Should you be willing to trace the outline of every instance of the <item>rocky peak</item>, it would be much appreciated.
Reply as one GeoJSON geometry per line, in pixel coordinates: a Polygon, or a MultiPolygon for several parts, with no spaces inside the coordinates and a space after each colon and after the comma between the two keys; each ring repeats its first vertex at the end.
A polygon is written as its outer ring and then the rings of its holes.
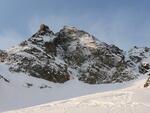
{"type": "Polygon", "coordinates": [[[36,33],[31,37],[37,37],[37,38],[41,36],[45,36],[43,35],[48,36],[54,35],[54,33],[47,25],[43,24],[41,24],[39,29],[37,33],[36,33]]]}
{"type": "Polygon", "coordinates": [[[41,24],[40,27],[39,32],[41,33],[51,31],[47,25],[43,24],[41,24]]]}
{"type": "MultiPolygon", "coordinates": [[[[55,55],[56,53],[56,47],[53,42],[54,38],[56,37],[54,33],[50,29],[47,25],[43,24],[41,24],[39,29],[38,32],[37,32],[31,37],[27,40],[23,42],[19,45],[23,46],[27,45],[26,46],[32,45],[32,46],[40,48],[40,49],[48,54],[55,55]]],[[[34,49],[35,51],[35,48],[34,49]]]]}

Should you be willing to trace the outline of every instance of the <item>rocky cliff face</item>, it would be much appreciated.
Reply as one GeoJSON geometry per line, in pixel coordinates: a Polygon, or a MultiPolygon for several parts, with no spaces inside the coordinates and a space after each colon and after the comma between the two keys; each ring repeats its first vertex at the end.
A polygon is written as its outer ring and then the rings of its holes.
{"type": "MultiPolygon", "coordinates": [[[[74,27],[70,27],[66,26],[58,32],[56,33],[50,30],[48,26],[42,24],[38,32],[36,33],[30,38],[24,41],[19,45],[9,49],[10,50],[0,52],[0,60],[11,67],[8,69],[13,72],[22,72],[32,76],[40,78],[45,79],[52,82],[61,83],[65,82],[73,78],[77,78],[81,81],[91,84],[111,83],[118,82],[128,81],[136,78],[138,75],[135,70],[137,62],[139,65],[138,69],[141,73],[145,73],[147,71],[145,67],[140,67],[141,62],[143,58],[146,58],[142,54],[138,56],[134,54],[134,50],[129,51],[129,58],[126,58],[125,53],[120,49],[114,45],[109,45],[96,39],[95,37],[88,33],[84,31],[78,29],[74,27]]],[[[148,47],[145,52],[149,51],[148,47]]]]}

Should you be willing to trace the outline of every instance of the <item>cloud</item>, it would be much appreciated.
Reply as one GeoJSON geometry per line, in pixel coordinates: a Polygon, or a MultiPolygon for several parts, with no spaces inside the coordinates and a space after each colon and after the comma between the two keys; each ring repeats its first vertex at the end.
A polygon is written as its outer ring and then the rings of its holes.
{"type": "Polygon", "coordinates": [[[0,41],[1,39],[0,44],[0,49],[7,49],[11,47],[16,45],[22,41],[22,36],[20,34],[13,30],[6,30],[1,32],[0,33],[0,41]]]}

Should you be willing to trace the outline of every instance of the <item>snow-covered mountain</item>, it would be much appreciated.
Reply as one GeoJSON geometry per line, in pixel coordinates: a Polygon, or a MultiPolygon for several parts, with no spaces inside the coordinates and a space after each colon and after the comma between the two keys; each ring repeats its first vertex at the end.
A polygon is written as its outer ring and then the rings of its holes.
{"type": "Polygon", "coordinates": [[[74,27],[68,27],[66,26],[57,33],[53,33],[48,26],[42,24],[39,31],[30,38],[24,41],[19,45],[9,49],[1,52],[1,56],[3,56],[1,59],[4,63],[10,66],[9,71],[18,73],[19,72],[25,73],[30,76],[41,78],[52,82],[59,83],[63,83],[77,76],[79,80],[86,83],[95,84],[106,83],[119,82],[128,81],[133,79],[139,76],[131,70],[125,60],[124,52],[114,45],[109,45],[103,42],[98,41],[95,37],[84,31],[78,29],[74,27]]]}
{"type": "MultiPolygon", "coordinates": [[[[132,79],[133,81],[140,77],[149,75],[150,69],[150,48],[145,47],[143,48],[135,47],[130,50],[126,52],[120,49],[114,45],[109,45],[96,39],[95,37],[88,33],[82,30],[72,27],[66,26],[59,31],[60,32],[55,33],[46,25],[42,24],[38,32],[28,39],[24,41],[18,45],[6,50],[0,50],[0,101],[0,112],[3,111],[25,107],[29,107],[35,105],[53,101],[71,98],[92,93],[101,92],[107,91],[115,89],[121,89],[126,87],[129,85],[124,85],[124,83],[130,83],[132,79]]],[[[148,87],[150,84],[149,78],[146,83],[142,86],[148,87]]]]}

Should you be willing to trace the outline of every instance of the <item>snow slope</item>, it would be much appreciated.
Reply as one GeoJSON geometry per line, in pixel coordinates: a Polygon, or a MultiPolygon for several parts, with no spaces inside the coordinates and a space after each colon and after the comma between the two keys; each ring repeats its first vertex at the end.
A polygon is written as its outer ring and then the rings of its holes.
{"type": "MultiPolygon", "coordinates": [[[[149,113],[150,109],[150,101],[149,97],[150,93],[150,88],[143,88],[143,84],[145,83],[147,77],[146,76],[142,76],[144,77],[141,77],[137,80],[132,81],[125,83],[119,84],[105,85],[99,86],[98,85],[97,90],[99,90],[99,93],[92,94],[75,98],[59,101],[53,102],[46,104],[40,105],[13,111],[3,112],[6,113],[149,113]],[[119,85],[121,85],[122,89],[119,88],[119,85]],[[112,89],[112,91],[109,91],[109,88],[112,89]]],[[[93,87],[94,89],[94,86],[85,86],[84,88],[82,87],[79,89],[74,89],[78,87],[74,86],[72,91],[75,90],[74,93],[80,91],[81,91],[87,87],[90,89],[93,87]]],[[[71,93],[70,88],[66,88],[69,90],[67,91],[69,94],[71,93]]],[[[69,84],[71,83],[66,83],[69,84]]]]}
{"type": "Polygon", "coordinates": [[[54,101],[67,99],[85,95],[94,93],[101,92],[118,89],[123,88],[128,86],[123,84],[111,84],[103,85],[105,84],[97,85],[92,85],[86,84],[80,81],[76,78],[64,83],[65,84],[60,84],[51,82],[41,79],[26,75],[27,74],[21,73],[13,73],[9,71],[9,65],[6,65],[1,63],[0,66],[0,75],[4,76],[3,77],[9,81],[10,82],[6,82],[4,79],[0,78],[0,92],[1,90],[0,97],[0,112],[2,112],[10,110],[22,108],[29,107],[36,105],[42,104],[54,101]]]}

